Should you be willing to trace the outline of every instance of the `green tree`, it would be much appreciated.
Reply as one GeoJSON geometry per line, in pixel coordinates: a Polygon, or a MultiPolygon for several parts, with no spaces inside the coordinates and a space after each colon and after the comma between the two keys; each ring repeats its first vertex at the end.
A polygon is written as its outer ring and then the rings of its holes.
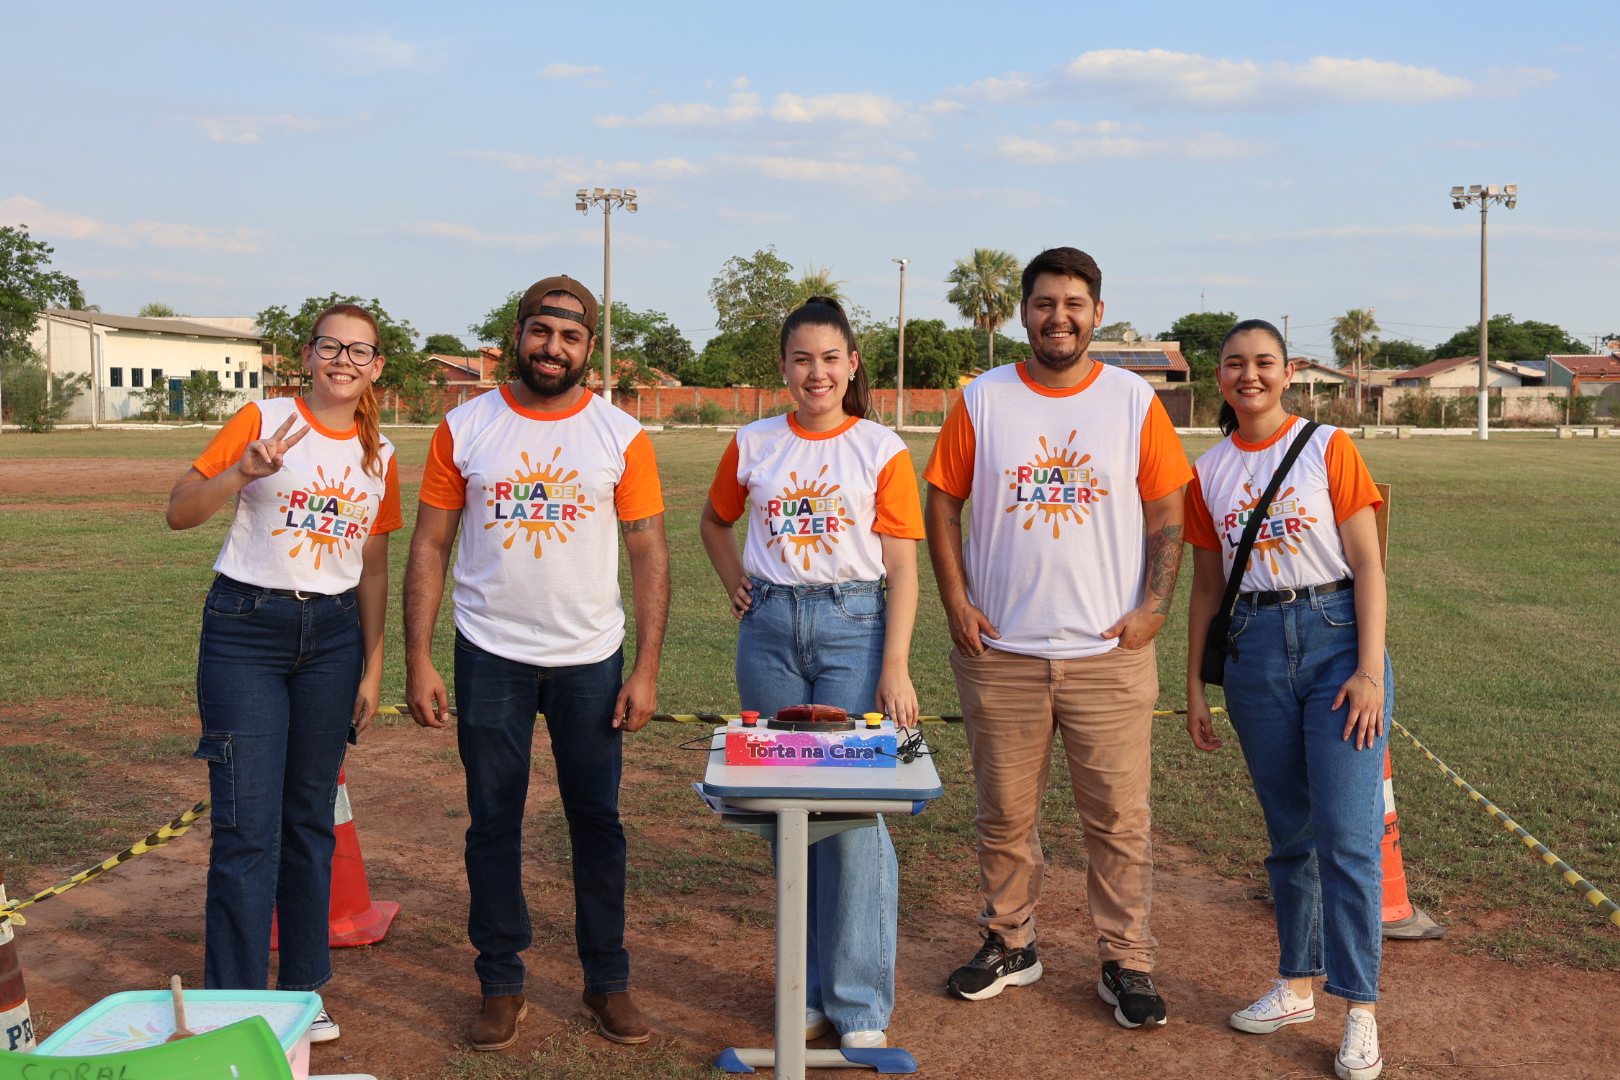
{"type": "Polygon", "coordinates": [[[1216,388],[1215,373],[1218,362],[1221,341],[1239,319],[1233,312],[1198,312],[1185,315],[1175,321],[1169,330],[1158,334],[1158,340],[1179,342],[1181,352],[1189,365],[1194,383],[1198,384],[1200,395],[1207,396],[1214,393],[1216,388]]]}
{"type": "Polygon", "coordinates": [[[516,347],[513,335],[522,293],[515,291],[510,293],[504,301],[490,310],[481,323],[468,326],[469,334],[486,345],[501,350],[501,360],[496,376],[498,381],[509,381],[516,377],[516,347]]]}
{"type": "MultiPolygon", "coordinates": [[[[1490,317],[1489,347],[1491,360],[1517,363],[1542,359],[1549,354],[1589,354],[1591,349],[1557,325],[1531,320],[1516,322],[1510,313],[1490,317]]],[[[1478,323],[1458,332],[1434,350],[1435,357],[1440,359],[1464,356],[1479,356],[1478,323]]]]}
{"type": "Polygon", "coordinates": [[[848,284],[847,280],[834,278],[830,266],[818,267],[809,263],[802,272],[793,301],[793,307],[802,304],[813,296],[824,296],[838,301],[847,308],[850,304],[842,287],[848,284]]]}
{"type": "Polygon", "coordinates": [[[469,357],[479,355],[477,350],[468,348],[454,335],[443,333],[429,335],[423,343],[422,348],[423,353],[451,356],[469,357]]]}
{"type": "MultiPolygon", "coordinates": [[[[54,306],[78,310],[84,308],[84,297],[78,282],[67,274],[48,269],[53,248],[30,237],[24,225],[0,227],[0,356],[24,346],[34,328],[39,310],[54,306]]],[[[15,362],[24,363],[26,359],[19,356],[15,362]]]]}
{"type": "Polygon", "coordinates": [[[137,313],[137,317],[148,318],[171,318],[179,316],[175,309],[163,302],[151,302],[142,306],[137,313]]]}
{"type": "Polygon", "coordinates": [[[728,371],[728,381],[765,386],[780,386],[779,339],[781,323],[797,303],[799,285],[792,277],[793,266],[777,256],[773,246],[756,251],[752,257],[733,256],[710,283],[709,296],[717,311],[716,325],[720,333],[705,346],[704,362],[710,378],[720,377],[721,370],[728,371]]]}
{"type": "Polygon", "coordinates": [[[1118,321],[1098,328],[1093,335],[1095,341],[1124,341],[1126,333],[1136,334],[1139,340],[1141,336],[1129,321],[1118,321]]]}
{"type": "Polygon", "coordinates": [[[994,346],[996,331],[1018,310],[1021,266],[1014,253],[995,249],[975,248],[970,256],[958,260],[946,280],[953,286],[946,296],[947,301],[954,305],[964,319],[987,333],[988,366],[995,366],[994,346]]]}
{"type": "MultiPolygon", "coordinates": [[[[905,379],[907,388],[928,388],[947,389],[956,386],[959,376],[970,369],[977,355],[974,339],[967,331],[948,329],[943,320],[908,320],[906,326],[905,357],[905,379]]],[[[868,349],[863,353],[873,385],[892,388],[896,380],[898,353],[897,330],[893,327],[887,327],[869,336],[868,349]]]]}
{"type": "Polygon", "coordinates": [[[191,374],[183,383],[183,398],[186,419],[203,422],[222,417],[234,393],[221,385],[217,371],[201,370],[191,374]]]}
{"type": "Polygon", "coordinates": [[[1387,368],[1408,369],[1424,365],[1436,358],[1434,352],[1427,347],[1413,342],[1402,340],[1382,341],[1376,355],[1378,366],[1387,368]]]}
{"type": "Polygon", "coordinates": [[[65,417],[70,406],[89,385],[89,377],[83,373],[54,375],[49,382],[51,392],[47,394],[47,377],[43,358],[33,349],[23,345],[0,353],[0,416],[29,432],[43,432],[51,430],[65,417]]]}
{"type": "Polygon", "coordinates": [[[1332,341],[1339,368],[1350,371],[1358,359],[1363,366],[1370,367],[1382,344],[1376,335],[1380,329],[1374,320],[1372,309],[1350,309],[1345,315],[1334,320],[1332,330],[1332,341]]]}

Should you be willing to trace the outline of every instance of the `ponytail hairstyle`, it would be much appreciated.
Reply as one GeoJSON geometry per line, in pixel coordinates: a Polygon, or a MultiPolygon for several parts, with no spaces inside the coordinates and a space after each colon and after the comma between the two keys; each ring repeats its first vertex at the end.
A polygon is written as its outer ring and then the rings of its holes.
{"type": "MultiPolygon", "coordinates": [[[[362,468],[367,475],[378,477],[382,475],[380,447],[380,406],[373,390],[373,384],[368,383],[356,408],[355,417],[363,457],[362,468]]],[[[380,330],[374,316],[364,308],[352,303],[337,303],[323,310],[312,325],[308,347],[313,348],[314,340],[319,334],[321,323],[329,317],[342,315],[361,319],[371,326],[375,343],[379,349],[377,362],[384,360],[381,350],[380,330]]]]}
{"type": "MultiPolygon", "coordinates": [[[[841,304],[835,299],[824,296],[813,296],[789,314],[782,325],[779,343],[779,355],[782,362],[786,360],[786,347],[792,334],[803,326],[821,326],[830,327],[840,332],[850,356],[857,357],[859,352],[854,332],[841,304]]],[[[865,363],[862,359],[853,370],[842,401],[842,408],[847,415],[864,419],[871,410],[869,383],[865,363]]]]}
{"type": "MultiPolygon", "coordinates": [[[[1277,344],[1278,354],[1285,365],[1289,362],[1286,343],[1281,333],[1274,324],[1262,319],[1247,319],[1236,323],[1223,337],[1217,356],[1217,373],[1227,344],[1237,334],[1249,331],[1257,331],[1267,334],[1274,339],[1277,344]]],[[[1218,425],[1223,435],[1230,436],[1238,430],[1238,417],[1232,406],[1223,399],[1218,419],[1218,425]]]]}

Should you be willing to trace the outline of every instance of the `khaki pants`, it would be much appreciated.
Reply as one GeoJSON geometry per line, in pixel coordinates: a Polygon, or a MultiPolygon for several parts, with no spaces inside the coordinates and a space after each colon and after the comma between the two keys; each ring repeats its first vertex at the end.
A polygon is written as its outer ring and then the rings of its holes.
{"type": "Polygon", "coordinates": [[[1158,688],[1155,648],[1132,651],[1117,648],[1099,656],[1067,660],[1048,660],[988,649],[977,657],[951,654],[975,774],[978,808],[976,827],[984,908],[977,921],[1017,949],[1035,939],[1033,913],[1041,892],[1044,862],[1038,831],[1040,807],[1050,772],[1054,731],[1061,730],[1077,809],[1083,826],[1088,859],[1087,894],[1102,961],[1117,960],[1125,968],[1151,972],[1155,940],[1148,929],[1152,882],[1149,791],[1152,712],[1158,688]]]}

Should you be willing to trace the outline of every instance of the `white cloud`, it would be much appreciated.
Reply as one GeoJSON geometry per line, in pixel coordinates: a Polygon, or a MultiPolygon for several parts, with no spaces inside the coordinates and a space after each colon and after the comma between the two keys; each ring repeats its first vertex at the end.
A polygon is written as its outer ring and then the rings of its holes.
{"type": "Polygon", "coordinates": [[[564,80],[605,74],[603,67],[578,65],[558,62],[546,65],[539,73],[541,78],[564,80]]]}
{"type": "Polygon", "coordinates": [[[425,63],[425,55],[417,45],[400,40],[388,34],[380,34],[369,37],[345,40],[334,44],[334,51],[358,58],[373,70],[403,70],[421,66],[425,63]]]}
{"type": "Polygon", "coordinates": [[[1176,159],[1199,161],[1239,159],[1256,156],[1264,152],[1262,144],[1238,140],[1219,132],[1201,132],[1194,135],[1147,135],[1101,134],[1069,139],[1046,141],[1011,135],[1000,138],[988,151],[981,149],[980,156],[1006,159],[1019,164],[1040,165],[1092,160],[1176,159]]]}
{"type": "Polygon", "coordinates": [[[908,106],[891,98],[869,93],[835,93],[809,97],[784,92],[776,100],[770,114],[773,119],[788,123],[804,123],[828,120],[834,120],[876,127],[887,127],[904,118],[910,110],[908,106]]]}
{"type": "Polygon", "coordinates": [[[759,95],[747,92],[738,92],[730,95],[728,104],[723,106],[705,103],[662,103],[635,117],[616,115],[595,116],[596,125],[607,128],[636,127],[691,128],[723,126],[745,122],[763,114],[759,95]]]}
{"type": "Polygon", "coordinates": [[[751,85],[751,80],[745,76],[739,76],[728,82],[717,82],[713,80],[704,80],[703,89],[719,89],[726,88],[734,90],[747,90],[751,85]]]}
{"type": "Polygon", "coordinates": [[[400,232],[452,241],[477,247],[496,248],[518,251],[529,251],[548,246],[567,244],[577,245],[600,241],[596,229],[585,229],[546,233],[492,233],[445,221],[406,223],[400,226],[400,232]]]}
{"type": "Polygon", "coordinates": [[[739,164],[761,175],[774,179],[819,183],[855,184],[865,186],[878,198],[896,198],[909,192],[915,180],[898,166],[831,161],[789,156],[754,155],[738,159],[739,164]]]}
{"type": "Polygon", "coordinates": [[[259,240],[271,234],[246,228],[219,230],[178,223],[148,221],[122,225],[102,222],[85,215],[50,210],[37,200],[22,195],[0,200],[0,223],[28,226],[31,231],[47,236],[89,241],[124,247],[148,244],[155,247],[218,251],[233,253],[251,253],[258,250],[259,240]]]}
{"type": "Polygon", "coordinates": [[[992,77],[954,88],[951,93],[961,97],[993,104],[1019,103],[1026,100],[1038,92],[1041,84],[1030,74],[1018,72],[1010,72],[1000,77],[992,77]]]}
{"type": "Polygon", "coordinates": [[[370,122],[369,114],[361,114],[351,117],[308,117],[289,114],[269,115],[231,115],[176,117],[175,121],[187,124],[197,129],[211,142],[230,144],[262,144],[265,135],[281,135],[304,134],[347,127],[370,122]]]}
{"type": "Polygon", "coordinates": [[[1086,52],[1063,67],[1058,78],[1068,87],[1121,98],[1144,109],[1177,108],[1216,110],[1288,108],[1314,104],[1400,104],[1510,94],[1556,78],[1556,73],[1535,68],[1491,73],[1487,82],[1388,61],[1317,56],[1304,63],[1220,59],[1160,49],[1111,49],[1086,52]]]}
{"type": "Polygon", "coordinates": [[[452,153],[453,157],[490,163],[511,172],[543,174],[560,183],[573,185],[601,183],[604,177],[615,177],[617,185],[637,187],[649,180],[671,180],[702,173],[702,168],[683,158],[675,157],[656,159],[650,163],[547,156],[543,157],[506,151],[459,151],[452,153]]]}

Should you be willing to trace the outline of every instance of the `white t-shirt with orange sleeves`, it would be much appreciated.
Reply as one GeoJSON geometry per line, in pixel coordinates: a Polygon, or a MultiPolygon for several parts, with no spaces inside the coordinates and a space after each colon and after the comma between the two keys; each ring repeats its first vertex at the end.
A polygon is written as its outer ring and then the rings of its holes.
{"type": "Polygon", "coordinates": [[[759,420],[740,429],[723,455],[709,492],[709,501],[721,519],[735,522],[751,504],[743,560],[746,573],[769,582],[787,585],[879,580],[886,575],[879,533],[916,540],[924,537],[916,478],[908,449],[894,432],[870,420],[853,417],[825,433],[805,430],[791,414],[759,420]]]}
{"type": "Polygon", "coordinates": [[[362,551],[369,534],[396,531],[402,524],[394,446],[384,437],[380,443],[381,476],[366,474],[357,427],[337,432],[318,424],[302,398],[276,398],[249,402],[224,425],[192,465],[210,479],[237,464],[249,443],[277,430],[291,415],[298,414],[289,436],[307,424],[311,430],[284,455],[283,468],[271,476],[253,480],[237,494],[233,520],[213,570],[245,584],[329,595],[343,593],[357,586],[363,566],[362,551]]]}
{"type": "Polygon", "coordinates": [[[1116,647],[1118,641],[1100,635],[1142,601],[1146,566],[1143,503],[1169,495],[1184,485],[1192,474],[1175,430],[1149,383],[1133,373],[1098,363],[1077,386],[1056,390],[1035,383],[1021,363],[993,369],[973,380],[944,424],[923,478],[956,498],[971,499],[964,557],[969,599],[1000,633],[999,639],[983,638],[987,647],[1051,660],[1100,655],[1116,647]]]}
{"type": "Polygon", "coordinates": [[[652,444],[637,420],[587,392],[568,410],[544,414],[521,407],[507,386],[464,403],[449,413],[433,437],[419,495],[426,505],[462,512],[453,597],[455,626],[465,638],[483,650],[516,662],[548,667],[593,664],[612,656],[624,637],[624,616],[619,585],[619,523],[662,514],[664,507],[652,444]]]}
{"type": "MultiPolygon", "coordinates": [[[[1362,508],[1382,506],[1382,500],[1368,470],[1346,431],[1321,425],[1291,467],[1261,525],[1239,588],[1241,592],[1279,590],[1331,583],[1351,576],[1338,526],[1362,508]]],[[[1186,537],[1195,546],[1222,552],[1227,575],[1251,513],[1292,442],[1300,420],[1291,416],[1270,438],[1259,444],[1246,443],[1236,433],[1206,451],[1197,461],[1187,500],[1186,537]]]]}

